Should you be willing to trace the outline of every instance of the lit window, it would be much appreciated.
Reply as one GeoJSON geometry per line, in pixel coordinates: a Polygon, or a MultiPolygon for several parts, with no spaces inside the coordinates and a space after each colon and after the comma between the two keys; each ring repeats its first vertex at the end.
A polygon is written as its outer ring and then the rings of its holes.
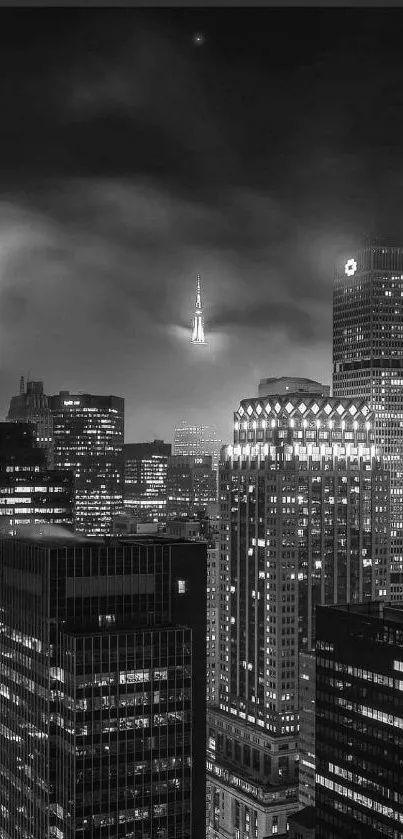
{"type": "Polygon", "coordinates": [[[179,580],[177,581],[178,589],[178,594],[182,595],[187,593],[187,581],[185,580],[179,580]]]}

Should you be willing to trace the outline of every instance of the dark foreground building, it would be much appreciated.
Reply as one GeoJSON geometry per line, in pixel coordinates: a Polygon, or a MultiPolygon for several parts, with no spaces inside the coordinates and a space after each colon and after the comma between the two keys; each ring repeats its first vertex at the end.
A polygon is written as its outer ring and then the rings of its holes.
{"type": "Polygon", "coordinates": [[[366,605],[317,607],[316,714],[316,777],[317,839],[375,839],[382,836],[399,839],[403,834],[403,606],[371,602],[366,605]]]}
{"type": "Polygon", "coordinates": [[[205,839],[205,722],[206,548],[205,544],[145,537],[110,543],[84,541],[74,536],[69,540],[35,542],[9,539],[0,541],[1,585],[0,787],[0,836],[4,839],[46,839],[94,839],[122,837],[134,839],[205,839]]]}

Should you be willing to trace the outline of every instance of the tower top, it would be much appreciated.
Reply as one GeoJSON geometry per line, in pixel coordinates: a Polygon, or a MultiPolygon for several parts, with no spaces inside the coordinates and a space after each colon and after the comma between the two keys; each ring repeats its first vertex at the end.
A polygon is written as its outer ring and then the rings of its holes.
{"type": "Polygon", "coordinates": [[[204,333],[204,323],[202,303],[201,292],[201,278],[200,274],[197,274],[196,281],[196,291],[195,310],[193,318],[191,343],[196,344],[206,344],[204,333]]]}

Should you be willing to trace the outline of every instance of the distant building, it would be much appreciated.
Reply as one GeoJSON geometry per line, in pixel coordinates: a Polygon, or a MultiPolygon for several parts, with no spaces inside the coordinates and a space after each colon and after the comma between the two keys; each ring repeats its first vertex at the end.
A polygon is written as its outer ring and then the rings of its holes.
{"type": "Polygon", "coordinates": [[[73,526],[74,482],[72,473],[55,471],[47,469],[46,452],[36,444],[36,434],[34,425],[21,422],[2,422],[0,426],[0,533],[14,535],[27,526],[54,525],[73,526]]]}
{"type": "Polygon", "coordinates": [[[0,592],[2,684],[0,695],[0,835],[4,837],[65,837],[138,836],[156,839],[205,839],[205,723],[206,545],[145,536],[115,541],[108,548],[103,540],[78,540],[73,538],[34,542],[15,539],[0,540],[1,588],[0,592]]]}
{"type": "Polygon", "coordinates": [[[53,460],[53,419],[48,402],[48,396],[44,394],[44,386],[42,381],[25,381],[24,377],[21,377],[20,384],[20,394],[12,397],[7,418],[8,421],[14,421],[29,422],[34,425],[36,433],[36,439],[38,446],[46,451],[48,469],[52,469],[54,465],[53,460]]]}
{"type": "Polygon", "coordinates": [[[75,477],[75,526],[77,531],[88,536],[107,535],[112,533],[112,519],[123,508],[123,451],[124,429],[124,400],[115,396],[103,396],[87,394],[71,394],[67,391],[61,391],[59,395],[49,396],[49,406],[53,416],[54,442],[54,463],[56,469],[73,470],[75,477]]]}
{"type": "Polygon", "coordinates": [[[277,378],[269,378],[260,380],[258,388],[258,394],[259,398],[272,395],[282,395],[302,393],[326,396],[330,396],[330,386],[321,384],[313,380],[296,377],[284,377],[277,378]]]}
{"type": "Polygon", "coordinates": [[[316,839],[355,837],[362,839],[377,839],[382,836],[398,837],[402,835],[403,813],[403,716],[402,712],[403,668],[403,607],[399,604],[372,603],[317,608],[316,672],[316,839]]]}
{"type": "Polygon", "coordinates": [[[363,247],[338,263],[334,283],[333,306],[333,392],[336,397],[365,399],[374,412],[375,444],[382,447],[385,466],[390,473],[391,511],[391,599],[403,599],[403,247],[395,247],[380,238],[368,238],[363,247]]]}
{"type": "Polygon", "coordinates": [[[211,456],[213,469],[217,471],[219,462],[220,452],[222,442],[218,436],[218,431],[216,426],[193,425],[183,421],[174,429],[174,442],[173,455],[197,457],[211,456]]]}
{"type": "Polygon", "coordinates": [[[168,536],[178,538],[192,540],[200,540],[200,522],[197,520],[171,520],[167,522],[166,532],[168,536]]]}
{"type": "Polygon", "coordinates": [[[208,507],[216,501],[217,493],[217,478],[212,466],[212,456],[195,457],[174,455],[168,459],[167,484],[167,518],[189,518],[206,511],[208,507]]]}
{"type": "Polygon", "coordinates": [[[124,508],[142,519],[157,522],[165,522],[167,515],[167,477],[168,459],[171,454],[171,444],[167,444],[160,440],[155,440],[154,442],[125,444],[123,448],[124,460],[124,508]]]}

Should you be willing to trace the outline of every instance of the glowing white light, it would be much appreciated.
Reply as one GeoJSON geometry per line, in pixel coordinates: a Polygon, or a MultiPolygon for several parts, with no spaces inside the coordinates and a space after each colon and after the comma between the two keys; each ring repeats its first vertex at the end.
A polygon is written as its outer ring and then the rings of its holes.
{"type": "Polygon", "coordinates": [[[256,429],[257,427],[257,422],[255,421],[253,421],[253,429],[256,429]]]}
{"type": "Polygon", "coordinates": [[[365,426],[367,431],[370,430],[371,426],[370,422],[367,421],[365,424],[365,426]]]}
{"type": "Polygon", "coordinates": [[[235,421],[234,425],[234,429],[237,430],[239,429],[239,422],[237,421],[235,421]]]}
{"type": "Polygon", "coordinates": [[[330,419],[328,423],[329,429],[332,429],[333,427],[333,421],[331,420],[330,419]]]}
{"type": "Polygon", "coordinates": [[[267,428],[266,427],[266,421],[263,419],[261,423],[262,430],[263,429],[267,428]]]}
{"type": "Polygon", "coordinates": [[[246,430],[247,430],[248,425],[247,422],[244,422],[243,425],[243,429],[246,430]]]}
{"type": "Polygon", "coordinates": [[[271,422],[271,427],[274,428],[275,428],[276,423],[275,419],[272,419],[271,422]]]}
{"type": "Polygon", "coordinates": [[[316,422],[317,429],[318,428],[320,428],[321,424],[320,420],[318,419],[316,422]]]}
{"type": "Polygon", "coordinates": [[[354,430],[357,430],[358,428],[358,422],[356,421],[355,420],[353,424],[354,430]]]}
{"type": "Polygon", "coordinates": [[[306,419],[305,418],[303,421],[303,426],[306,430],[308,423],[306,419]]]}
{"type": "Polygon", "coordinates": [[[348,276],[353,276],[357,270],[357,263],[355,259],[353,258],[349,258],[351,259],[348,259],[345,265],[345,274],[348,276]]]}

